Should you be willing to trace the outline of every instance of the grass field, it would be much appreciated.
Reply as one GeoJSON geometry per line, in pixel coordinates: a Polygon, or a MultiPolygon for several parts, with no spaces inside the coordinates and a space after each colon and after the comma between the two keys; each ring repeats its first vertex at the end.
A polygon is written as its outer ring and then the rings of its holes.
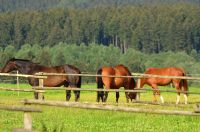
{"type": "MultiPolygon", "coordinates": [[[[44,111],[41,113],[35,113],[31,114],[33,119],[33,128],[39,131],[57,132],[80,131],[82,132],[87,131],[95,132],[96,131],[110,131],[116,132],[127,131],[150,132],[156,131],[173,132],[180,131],[191,132],[196,132],[200,131],[200,116],[188,116],[166,115],[134,113],[111,111],[94,110],[73,108],[54,107],[46,106],[32,105],[26,107],[33,107],[40,108],[44,111]]],[[[133,103],[128,104],[124,102],[126,102],[124,93],[120,93],[119,106],[126,106],[140,108],[157,109],[180,110],[186,110],[193,111],[195,106],[197,102],[200,102],[200,95],[190,95],[188,99],[190,103],[187,105],[182,104],[178,105],[175,105],[176,95],[175,93],[162,93],[163,96],[166,102],[167,106],[133,103]]],[[[12,131],[12,128],[19,128],[23,127],[23,113],[19,112],[12,112],[0,110],[0,132],[8,132],[12,131]]],[[[13,106],[24,106],[19,102],[25,98],[32,99],[33,97],[33,93],[20,92],[18,96],[18,92],[6,91],[0,91],[0,105],[13,106]]],[[[54,100],[65,101],[65,91],[61,90],[57,91],[47,91],[45,94],[45,100],[54,100]]],[[[95,103],[96,99],[96,93],[92,92],[81,92],[81,97],[80,102],[91,102],[95,103]]],[[[151,101],[152,97],[152,92],[141,93],[141,100],[146,101],[151,101]]],[[[108,104],[115,104],[115,93],[109,93],[108,104]]],[[[0,84],[0,87],[16,87],[16,85],[6,84],[0,84]]],[[[20,88],[31,88],[28,84],[20,84],[20,88]]],[[[84,85],[83,88],[89,88],[96,87],[95,85],[84,85]]],[[[200,91],[200,89],[196,88],[190,88],[190,91],[200,91]]],[[[162,87],[161,89],[173,90],[173,88],[162,87]]],[[[72,97],[70,101],[73,102],[74,100],[74,95],[72,92],[72,97]]],[[[181,97],[181,103],[185,102],[184,101],[183,94],[181,97]]]]}

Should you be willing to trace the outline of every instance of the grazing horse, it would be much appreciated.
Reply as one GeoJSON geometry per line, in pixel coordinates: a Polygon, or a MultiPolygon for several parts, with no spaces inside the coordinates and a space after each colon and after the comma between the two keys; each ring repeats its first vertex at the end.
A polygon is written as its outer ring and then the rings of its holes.
{"type": "MultiPolygon", "coordinates": [[[[29,60],[17,59],[13,58],[9,60],[8,60],[6,64],[1,71],[1,72],[6,73],[8,73],[14,70],[18,70],[20,72],[18,73],[33,75],[36,73],[40,72],[51,73],[61,73],[79,74],[81,73],[79,69],[74,66],[65,64],[66,65],[57,66],[53,67],[49,67],[37,64],[38,63],[34,63],[29,60]]],[[[64,75],[62,76],[47,76],[47,79],[44,79],[43,84],[44,86],[51,87],[59,87],[63,85],[66,87],[70,86],[71,87],[81,88],[81,77],[79,76],[70,76],[64,75]]],[[[39,84],[39,79],[33,78],[28,78],[28,81],[31,86],[38,86],[39,84]]],[[[78,101],[80,97],[80,91],[74,91],[75,97],[75,101],[78,101]]],[[[71,92],[70,90],[66,90],[66,100],[69,101],[71,96],[71,92]]],[[[38,99],[38,95],[35,91],[35,99],[38,99]]]]}
{"type": "MultiPolygon", "coordinates": [[[[164,86],[169,84],[172,83],[175,87],[177,91],[177,97],[176,104],[178,104],[180,100],[180,92],[182,89],[183,86],[183,90],[187,93],[184,93],[185,103],[186,105],[187,103],[188,89],[188,85],[187,80],[183,79],[172,78],[168,78],[150,77],[140,77],[142,78],[138,79],[137,85],[141,88],[146,84],[152,87],[153,91],[154,102],[155,101],[157,101],[156,96],[156,94],[160,96],[161,102],[164,103],[164,99],[163,98],[160,94],[160,92],[158,88],[158,86],[164,86]]],[[[184,76],[186,75],[183,69],[173,67],[170,67],[166,68],[150,68],[146,69],[145,74],[159,75],[164,76],[184,76]]]]}
{"type": "MultiPolygon", "coordinates": [[[[98,89],[103,89],[103,87],[104,85],[106,89],[119,89],[120,87],[124,87],[125,90],[134,90],[134,89],[136,86],[135,80],[131,77],[123,78],[125,77],[105,77],[108,76],[131,76],[131,74],[127,67],[126,67],[123,65],[118,65],[114,67],[103,67],[99,69],[97,73],[98,75],[102,75],[103,76],[99,77],[96,78],[97,86],[98,89]]],[[[97,94],[97,102],[99,102],[101,97],[102,102],[106,102],[108,95],[108,91],[105,91],[105,93],[102,91],[98,91],[97,94]]],[[[134,92],[125,92],[127,104],[129,101],[129,99],[136,99],[136,95],[138,95],[134,92]]],[[[119,92],[116,92],[116,102],[118,103],[119,96],[119,92]]]]}

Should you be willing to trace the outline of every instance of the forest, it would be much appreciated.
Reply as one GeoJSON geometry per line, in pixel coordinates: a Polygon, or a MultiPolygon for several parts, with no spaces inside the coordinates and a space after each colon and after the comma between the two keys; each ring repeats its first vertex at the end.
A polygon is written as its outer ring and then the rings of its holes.
{"type": "Polygon", "coordinates": [[[172,4],[182,3],[195,4],[200,4],[200,0],[0,0],[0,12],[14,11],[23,10],[45,10],[51,8],[63,7],[66,8],[91,8],[101,6],[117,6],[136,5],[153,5],[172,4]]]}
{"type": "Polygon", "coordinates": [[[198,53],[200,49],[200,7],[197,5],[180,4],[176,5],[145,6],[128,6],[118,7],[114,6],[108,7],[101,7],[85,9],[65,8],[48,9],[47,11],[32,11],[10,12],[0,14],[0,47],[4,47],[11,43],[15,48],[19,49],[22,45],[27,43],[32,45],[34,44],[38,44],[42,46],[52,46],[60,42],[63,42],[67,44],[75,44],[79,45],[82,43],[87,44],[94,43],[106,45],[113,45],[120,48],[123,53],[130,47],[145,53],[156,53],[168,51],[184,51],[188,53],[194,48],[198,53]]]}
{"type": "Polygon", "coordinates": [[[148,2],[144,0],[137,0],[133,2],[133,0],[112,0],[108,1],[102,0],[90,2],[90,0],[76,0],[72,2],[69,0],[59,0],[39,1],[34,3],[30,0],[26,0],[26,5],[23,0],[1,0],[0,9],[1,9],[0,18],[0,66],[2,67],[8,59],[13,57],[32,60],[32,61],[46,65],[52,65],[71,64],[75,65],[85,72],[95,72],[101,65],[113,65],[121,63],[129,67],[132,72],[142,72],[149,67],[163,67],[172,66],[183,67],[189,73],[200,73],[199,65],[200,49],[200,8],[198,0],[166,0],[163,4],[163,0],[152,0],[148,2]],[[23,3],[25,6],[18,6],[23,3]],[[9,9],[10,6],[13,10],[9,9]],[[69,2],[72,4],[67,4],[69,2]]]}

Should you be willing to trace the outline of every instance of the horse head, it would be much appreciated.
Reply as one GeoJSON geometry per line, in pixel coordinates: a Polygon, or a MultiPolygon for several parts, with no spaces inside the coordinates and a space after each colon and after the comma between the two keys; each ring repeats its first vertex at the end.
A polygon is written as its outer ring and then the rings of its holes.
{"type": "Polygon", "coordinates": [[[15,60],[17,59],[13,58],[9,60],[8,60],[6,64],[1,70],[2,73],[8,73],[14,70],[17,70],[18,68],[18,67],[15,60]]]}
{"type": "MultiPolygon", "coordinates": [[[[128,95],[132,102],[133,99],[136,100],[137,94],[136,92],[129,92],[129,95],[128,95]]],[[[130,82],[131,88],[130,86],[131,89],[129,90],[134,90],[136,86],[135,80],[132,78],[131,79],[131,84],[130,82]]]]}

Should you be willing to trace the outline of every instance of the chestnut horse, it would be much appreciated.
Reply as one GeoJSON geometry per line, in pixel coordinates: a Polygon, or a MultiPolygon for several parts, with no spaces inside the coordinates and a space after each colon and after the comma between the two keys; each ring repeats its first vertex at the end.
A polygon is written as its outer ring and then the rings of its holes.
{"type": "MultiPolygon", "coordinates": [[[[79,69],[74,66],[65,64],[65,65],[60,66],[50,67],[45,66],[34,63],[29,60],[17,59],[13,58],[9,60],[8,60],[6,64],[1,71],[1,72],[6,73],[10,72],[14,70],[18,70],[20,72],[18,73],[33,75],[36,73],[40,72],[51,73],[70,73],[79,74],[81,73],[79,69]]],[[[67,76],[47,76],[47,79],[44,79],[43,84],[44,86],[53,87],[58,87],[63,85],[66,87],[70,86],[71,87],[81,88],[81,77],[79,76],[69,76],[65,75],[67,76]]],[[[31,86],[38,86],[39,84],[39,80],[35,78],[28,78],[28,81],[31,86]]],[[[74,91],[75,97],[75,101],[78,101],[80,96],[80,91],[74,91]]],[[[67,89],[66,94],[66,99],[67,101],[70,100],[71,95],[71,91],[67,89]]],[[[38,95],[35,91],[35,99],[38,99],[38,95]]]]}
{"type": "MultiPolygon", "coordinates": [[[[134,90],[134,89],[136,86],[135,80],[133,78],[129,77],[126,78],[122,77],[105,77],[108,76],[131,76],[131,74],[127,67],[126,67],[123,65],[118,65],[114,67],[103,67],[99,69],[97,73],[98,75],[102,75],[102,77],[98,77],[96,78],[97,86],[98,89],[103,89],[103,87],[104,85],[106,89],[119,89],[120,87],[124,87],[125,90],[134,90]]],[[[101,97],[102,102],[106,102],[108,95],[108,91],[105,91],[105,93],[101,91],[98,91],[97,94],[97,102],[99,102],[101,97]]],[[[136,99],[136,95],[138,95],[134,92],[125,92],[127,104],[129,101],[129,99],[136,99]]],[[[118,103],[119,96],[119,92],[116,92],[116,102],[118,103]]]]}
{"type": "MultiPolygon", "coordinates": [[[[169,84],[172,83],[175,87],[177,91],[177,97],[176,104],[178,104],[180,100],[180,92],[182,89],[183,86],[183,90],[187,93],[184,93],[185,103],[186,105],[187,103],[188,89],[188,85],[187,80],[183,79],[170,78],[166,78],[150,77],[146,77],[148,78],[141,77],[140,80],[140,85],[138,80],[137,84],[139,88],[139,85],[141,89],[145,84],[146,84],[152,87],[153,91],[154,102],[155,101],[157,101],[156,96],[156,94],[160,96],[161,102],[164,103],[164,99],[163,98],[160,94],[160,92],[158,88],[158,86],[164,86],[169,84]]],[[[159,75],[164,76],[184,76],[186,75],[183,69],[178,68],[174,67],[169,67],[167,68],[150,68],[146,69],[145,74],[159,75]]]]}

